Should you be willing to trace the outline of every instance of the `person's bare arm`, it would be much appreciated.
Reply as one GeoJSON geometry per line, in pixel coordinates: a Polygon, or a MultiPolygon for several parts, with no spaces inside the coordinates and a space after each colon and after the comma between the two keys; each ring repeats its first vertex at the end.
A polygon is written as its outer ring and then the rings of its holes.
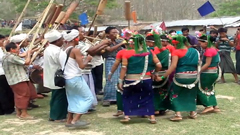
{"type": "Polygon", "coordinates": [[[121,43],[116,45],[112,47],[106,48],[106,51],[111,52],[112,52],[116,50],[120,47],[126,43],[123,42],[121,43]]]}
{"type": "Polygon", "coordinates": [[[73,48],[71,53],[75,56],[74,57],[76,60],[79,66],[79,68],[84,69],[88,63],[90,60],[91,62],[92,57],[89,55],[87,56],[85,60],[83,60],[83,56],[80,51],[80,49],[74,48],[73,48]]]}
{"type": "Polygon", "coordinates": [[[202,67],[200,72],[204,71],[205,70],[210,66],[212,59],[212,57],[206,57],[206,62],[202,67]]]}
{"type": "Polygon", "coordinates": [[[32,50],[28,51],[25,57],[25,61],[24,65],[30,65],[31,63],[30,64],[31,60],[31,52],[30,54],[31,51],[32,50]]]}
{"type": "Polygon", "coordinates": [[[111,69],[110,73],[108,73],[108,80],[111,80],[112,76],[118,67],[121,61],[118,59],[117,58],[111,69]]]}
{"type": "Polygon", "coordinates": [[[121,69],[120,74],[118,85],[118,87],[122,92],[123,90],[123,84],[124,78],[126,74],[127,71],[128,59],[122,59],[122,65],[121,69]]]}

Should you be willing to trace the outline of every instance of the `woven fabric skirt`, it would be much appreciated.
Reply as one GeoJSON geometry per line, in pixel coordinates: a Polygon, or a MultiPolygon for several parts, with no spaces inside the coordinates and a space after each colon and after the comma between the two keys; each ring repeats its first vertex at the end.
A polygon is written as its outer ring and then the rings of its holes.
{"type": "Polygon", "coordinates": [[[66,79],[66,92],[68,103],[68,112],[69,112],[77,114],[83,114],[87,113],[90,108],[92,107],[93,101],[94,99],[90,89],[82,76],[78,76],[71,79],[66,79]]]}
{"type": "MultiPolygon", "coordinates": [[[[124,87],[123,96],[123,108],[125,115],[133,115],[137,116],[146,115],[154,115],[154,101],[153,103],[154,93],[152,87],[152,81],[151,79],[147,79],[142,81],[136,85],[133,85],[128,87],[124,87]]],[[[128,84],[134,82],[132,81],[127,81],[126,79],[125,83],[128,84]]]]}
{"type": "MultiPolygon", "coordinates": [[[[183,87],[181,87],[177,85],[173,82],[170,87],[169,90],[169,95],[170,109],[176,112],[177,111],[195,111],[196,109],[196,104],[197,92],[198,88],[196,83],[196,86],[194,88],[190,89],[183,87]]],[[[189,84],[193,83],[196,79],[176,79],[176,81],[182,84],[189,84]]]]}
{"type": "MultiPolygon", "coordinates": [[[[168,94],[168,85],[170,84],[166,83],[163,87],[159,88],[155,88],[153,89],[154,93],[154,103],[155,111],[166,110],[168,109],[170,103],[168,99],[167,100],[168,94]]],[[[155,85],[163,83],[161,82],[154,82],[155,85]]]]}
{"type": "MultiPolygon", "coordinates": [[[[200,80],[201,78],[201,88],[205,91],[212,91],[214,88],[215,82],[218,77],[218,73],[201,73],[200,80]]],[[[199,88],[198,90],[197,95],[197,103],[198,105],[202,105],[206,107],[217,106],[217,101],[215,96],[215,92],[214,95],[207,95],[202,92],[199,88]]]]}
{"type": "Polygon", "coordinates": [[[104,93],[103,100],[106,101],[116,101],[117,99],[116,94],[117,96],[117,91],[116,87],[118,82],[118,79],[120,75],[120,65],[117,69],[112,76],[111,81],[107,80],[108,76],[108,74],[111,70],[112,67],[115,62],[115,59],[113,58],[107,58],[105,61],[105,73],[106,83],[104,89],[104,93]]]}

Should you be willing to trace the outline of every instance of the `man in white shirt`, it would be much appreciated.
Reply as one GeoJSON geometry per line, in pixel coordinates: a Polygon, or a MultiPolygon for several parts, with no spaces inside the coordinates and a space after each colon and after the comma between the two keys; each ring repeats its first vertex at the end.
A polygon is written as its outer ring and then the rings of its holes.
{"type": "Polygon", "coordinates": [[[0,115],[9,114],[13,113],[14,111],[14,96],[12,90],[9,85],[6,79],[2,65],[2,59],[4,55],[4,53],[2,49],[3,45],[3,42],[5,37],[1,35],[0,36],[0,115]]]}
{"type": "Polygon", "coordinates": [[[61,68],[60,64],[58,60],[59,55],[60,51],[60,47],[63,45],[63,41],[62,34],[56,30],[52,30],[44,35],[44,38],[48,40],[50,44],[49,45],[45,50],[44,53],[44,73],[43,77],[44,87],[51,89],[52,93],[52,95],[50,103],[50,121],[60,122],[64,122],[66,118],[67,114],[67,109],[68,105],[67,101],[65,88],[63,88],[55,86],[54,79],[55,71],[56,73],[57,69],[61,68]]]}

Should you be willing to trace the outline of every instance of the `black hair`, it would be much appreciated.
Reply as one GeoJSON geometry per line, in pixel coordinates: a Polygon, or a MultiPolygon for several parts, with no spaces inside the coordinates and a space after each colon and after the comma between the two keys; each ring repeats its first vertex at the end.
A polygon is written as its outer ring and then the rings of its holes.
{"type": "Polygon", "coordinates": [[[110,31],[114,29],[116,29],[116,27],[115,27],[110,26],[106,28],[105,32],[106,34],[110,34],[110,31]]]}
{"type": "Polygon", "coordinates": [[[226,34],[227,30],[226,28],[219,28],[218,31],[219,33],[224,32],[225,32],[226,34]]]}
{"type": "Polygon", "coordinates": [[[152,35],[148,36],[147,35],[146,40],[148,40],[154,41],[154,36],[152,35]]]}
{"type": "Polygon", "coordinates": [[[73,29],[78,30],[78,28],[82,27],[80,26],[75,25],[70,29],[72,30],[73,29]]]}
{"type": "Polygon", "coordinates": [[[189,32],[189,29],[186,27],[185,27],[181,29],[182,32],[187,31],[189,32]]]}
{"type": "Polygon", "coordinates": [[[212,30],[211,29],[210,34],[218,34],[218,31],[216,30],[212,30]]]}
{"type": "Polygon", "coordinates": [[[5,38],[5,36],[1,35],[0,36],[0,40],[5,38]]]}
{"type": "Polygon", "coordinates": [[[10,52],[11,49],[16,49],[17,47],[17,45],[13,42],[11,42],[5,46],[6,51],[9,52],[10,52]]]}
{"type": "Polygon", "coordinates": [[[203,32],[204,30],[205,29],[200,29],[199,32],[203,32]]]}
{"type": "Polygon", "coordinates": [[[169,34],[174,33],[176,33],[176,30],[171,30],[170,29],[169,34]]]}
{"type": "Polygon", "coordinates": [[[168,40],[167,36],[165,35],[160,35],[160,39],[168,40]]]}
{"type": "Polygon", "coordinates": [[[88,36],[90,36],[94,34],[93,30],[92,32],[91,30],[88,34],[88,36]]]}
{"type": "MultiPolygon", "coordinates": [[[[207,42],[208,38],[207,40],[208,37],[205,35],[200,37],[199,38],[199,39],[204,40],[206,40],[207,42]]],[[[215,42],[216,41],[216,37],[213,37],[211,35],[209,41],[210,39],[210,42],[215,42]]]]}

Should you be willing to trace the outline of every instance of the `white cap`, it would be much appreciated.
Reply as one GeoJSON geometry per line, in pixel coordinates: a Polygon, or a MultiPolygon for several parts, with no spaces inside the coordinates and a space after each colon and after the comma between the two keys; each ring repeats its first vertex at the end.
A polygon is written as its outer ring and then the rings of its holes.
{"type": "Polygon", "coordinates": [[[66,42],[67,41],[71,41],[77,37],[79,36],[79,31],[74,29],[69,32],[71,33],[65,33],[63,36],[66,42]]]}
{"type": "Polygon", "coordinates": [[[61,38],[62,36],[62,34],[56,30],[52,30],[50,31],[44,35],[44,38],[50,42],[50,43],[55,41],[61,38]]]}
{"type": "Polygon", "coordinates": [[[10,38],[10,42],[18,43],[23,41],[23,40],[27,39],[27,34],[18,34],[20,35],[15,35],[10,38]]]}

